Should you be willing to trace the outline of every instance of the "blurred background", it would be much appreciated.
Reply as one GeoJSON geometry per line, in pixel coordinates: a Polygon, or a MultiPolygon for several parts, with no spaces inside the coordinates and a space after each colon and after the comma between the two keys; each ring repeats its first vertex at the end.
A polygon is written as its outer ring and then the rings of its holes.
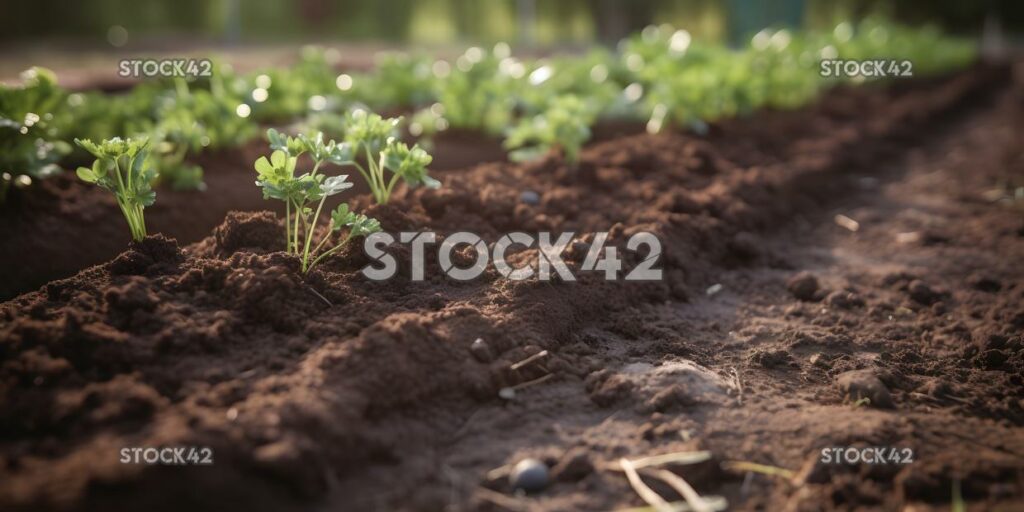
{"type": "Polygon", "coordinates": [[[1019,0],[964,1],[960,0],[367,0],[0,0],[4,30],[0,32],[0,80],[14,78],[29,65],[42,65],[56,69],[64,81],[98,67],[109,76],[109,61],[117,56],[193,55],[211,51],[224,52],[244,69],[247,59],[265,64],[288,57],[298,45],[316,43],[340,48],[347,64],[357,67],[368,66],[375,51],[387,48],[417,48],[443,53],[447,49],[508,40],[516,50],[537,51],[571,48],[599,43],[612,45],[626,35],[650,24],[668,23],[687,30],[697,38],[735,43],[766,26],[828,29],[838,22],[878,13],[908,24],[935,24],[952,33],[968,35],[1019,33],[1024,27],[1024,3],[1019,0]]]}

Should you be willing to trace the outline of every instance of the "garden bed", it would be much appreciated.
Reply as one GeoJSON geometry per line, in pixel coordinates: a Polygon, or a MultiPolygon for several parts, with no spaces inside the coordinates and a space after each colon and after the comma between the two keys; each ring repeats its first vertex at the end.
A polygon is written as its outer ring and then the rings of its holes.
{"type": "MultiPolygon", "coordinates": [[[[112,259],[2,304],[0,319],[0,508],[7,510],[302,510],[325,505],[333,509],[608,509],[640,505],[616,459],[703,448],[714,453],[711,463],[679,470],[700,493],[726,496],[734,509],[948,506],[955,480],[969,500],[987,506],[1023,504],[1024,328],[1024,231],[1019,208],[981,199],[994,184],[1021,179],[1021,88],[1002,67],[982,67],[905,89],[835,89],[814,106],[719,123],[704,137],[679,133],[617,137],[586,148],[577,167],[552,157],[527,165],[497,162],[440,175],[444,188],[397,194],[390,205],[372,205],[365,194],[354,201],[388,231],[474,231],[491,241],[510,231],[607,232],[624,256],[625,237],[643,229],[662,239],[663,282],[606,281],[588,272],[577,282],[507,282],[490,269],[478,281],[455,282],[428,268],[428,281],[408,280],[408,253],[399,252],[399,277],[372,283],[357,273],[367,260],[355,245],[305,276],[283,248],[283,229],[269,212],[232,213],[209,233],[224,207],[205,204],[200,195],[168,194],[147,213],[153,231],[200,242],[190,245],[156,234],[112,259]],[[911,446],[917,462],[904,466],[828,467],[816,462],[821,447],[860,444],[911,446]],[[197,467],[130,465],[117,461],[122,447],[194,444],[211,448],[215,464],[197,467]],[[552,465],[554,483],[534,497],[515,497],[501,469],[527,455],[552,465]],[[891,400],[853,407],[833,381],[852,369],[876,376],[891,400]],[[771,464],[799,473],[792,481],[727,471],[718,464],[729,459],[771,464]],[[821,285],[795,299],[785,282],[803,269],[812,271],[821,285]],[[852,234],[832,222],[839,213],[861,221],[852,234]],[[524,190],[541,195],[536,205],[521,200],[524,190]],[[543,351],[533,364],[511,367],[543,351]],[[500,390],[522,385],[511,399],[500,390]]],[[[54,181],[40,199],[54,225],[77,217],[81,236],[54,226],[41,244],[82,263],[81,255],[110,255],[124,235],[115,210],[66,180],[54,181]]],[[[257,188],[237,185],[253,178],[251,149],[206,162],[209,187],[239,187],[238,209],[263,209],[257,188]]],[[[30,237],[5,239],[4,268],[20,264],[29,274],[61,260],[31,250],[30,237]]],[[[585,235],[565,257],[577,269],[588,241],[585,235]]]]}
{"type": "MultiPolygon", "coordinates": [[[[0,301],[35,289],[51,280],[69,277],[80,270],[113,258],[123,250],[125,241],[122,216],[110,194],[84,183],[69,173],[42,182],[40,186],[13,193],[9,204],[0,206],[0,237],[7,242],[0,247],[0,301]]],[[[240,148],[204,153],[195,158],[195,162],[206,169],[206,190],[202,192],[160,189],[160,202],[147,210],[147,219],[153,231],[163,233],[185,244],[199,241],[218,225],[228,211],[259,211],[279,207],[263,199],[261,192],[251,185],[255,175],[251,163],[265,152],[266,142],[255,141],[240,148]]],[[[506,154],[497,138],[470,131],[453,130],[440,134],[433,143],[431,170],[442,175],[484,163],[506,161],[506,154]]],[[[608,121],[595,127],[594,141],[607,140],[622,135],[643,132],[642,122],[608,121]]],[[[367,193],[366,185],[358,181],[356,192],[367,193]]]]}

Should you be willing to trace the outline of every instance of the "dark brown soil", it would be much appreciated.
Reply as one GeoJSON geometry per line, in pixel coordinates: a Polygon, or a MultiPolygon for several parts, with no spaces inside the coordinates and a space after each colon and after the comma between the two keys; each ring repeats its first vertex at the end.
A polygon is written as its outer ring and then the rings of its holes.
{"type": "MultiPolygon", "coordinates": [[[[81,182],[70,172],[42,182],[39,186],[13,192],[8,203],[0,206],[0,300],[7,300],[21,293],[34,290],[51,280],[68,277],[85,268],[111,259],[121,252],[129,236],[125,222],[111,194],[81,182]]],[[[206,192],[159,189],[157,202],[145,212],[148,231],[173,237],[182,243],[191,243],[202,239],[221,222],[228,211],[259,211],[276,207],[272,202],[264,201],[260,191],[252,185],[254,173],[252,163],[267,151],[265,142],[255,141],[242,148],[202,154],[195,159],[205,170],[206,192]]],[[[505,154],[498,140],[477,134],[465,133],[446,133],[436,139],[431,169],[440,175],[481,163],[505,160],[505,154]]],[[[364,184],[358,183],[357,193],[367,192],[364,184]]]]}
{"type": "MultiPolygon", "coordinates": [[[[663,282],[608,282],[583,272],[578,282],[507,282],[490,270],[477,281],[407,280],[408,252],[397,250],[401,277],[380,284],[357,274],[366,258],[353,248],[305,277],[281,250],[281,231],[272,213],[233,213],[202,242],[184,247],[158,234],[103,264],[0,305],[0,510],[608,510],[642,505],[616,461],[696,448],[713,452],[712,462],[674,469],[701,493],[723,495],[734,510],[948,510],[956,481],[972,510],[1019,510],[1024,504],[1024,208],[1013,192],[1024,183],[1024,79],[1012,84],[1005,68],[980,67],[956,77],[908,89],[837,91],[815,107],[792,112],[770,112],[715,127],[706,139],[684,134],[639,135],[603,142],[585,150],[579,167],[569,168],[552,158],[534,165],[490,164],[445,177],[442,190],[398,194],[391,206],[366,208],[390,230],[476,231],[492,240],[509,231],[608,231],[623,256],[625,239],[636,230],[652,231],[663,241],[663,282]],[[216,460],[212,466],[145,466],[118,462],[122,447],[209,446],[216,460]],[[822,447],[890,446],[914,449],[914,463],[903,465],[828,465],[818,462],[822,447]],[[551,485],[533,496],[513,495],[506,480],[507,465],[536,457],[553,469],[551,485]],[[796,471],[792,480],[730,470],[719,463],[738,459],[796,471]],[[547,377],[506,399],[498,390],[547,377]],[[543,350],[549,354],[515,371],[511,365],[543,350]],[[857,232],[837,225],[837,214],[858,222],[857,232]],[[525,189],[540,194],[537,206],[520,201],[525,189]]],[[[566,256],[577,267],[588,234],[566,256]]],[[[91,239],[117,234],[83,223],[91,239]]]]}

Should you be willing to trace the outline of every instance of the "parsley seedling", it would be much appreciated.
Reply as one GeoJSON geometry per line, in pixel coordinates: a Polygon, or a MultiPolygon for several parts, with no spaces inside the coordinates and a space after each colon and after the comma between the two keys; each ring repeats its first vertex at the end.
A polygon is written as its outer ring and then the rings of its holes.
{"type": "Polygon", "coordinates": [[[377,203],[386,204],[399,179],[405,181],[410,187],[423,186],[430,188],[439,188],[440,182],[428,176],[426,167],[432,161],[432,157],[416,144],[411,149],[404,143],[398,141],[395,137],[401,118],[384,119],[380,115],[367,113],[361,110],[356,110],[347,114],[345,142],[352,150],[354,155],[365,157],[366,167],[354,159],[347,163],[355,167],[367,182],[377,203]],[[385,176],[385,169],[392,173],[390,179],[385,176]]]}
{"type": "Polygon", "coordinates": [[[352,147],[348,143],[324,142],[322,132],[311,138],[304,135],[288,137],[271,128],[267,133],[273,152],[269,159],[263,156],[254,163],[258,176],[256,184],[263,189],[264,198],[272,198],[284,201],[286,206],[286,251],[300,257],[303,272],[307,272],[327,256],[341,249],[355,236],[366,235],[380,230],[379,222],[364,215],[351,212],[347,204],[341,204],[331,214],[330,228],[314,247],[313,242],[316,226],[327,197],[335,195],[351,188],[353,184],[347,181],[348,175],[328,176],[319,173],[321,166],[326,163],[345,165],[354,163],[352,147]],[[298,176],[295,175],[298,157],[305,153],[315,162],[312,171],[298,176]],[[331,249],[320,252],[333,234],[345,227],[350,228],[347,237],[331,249]]]}
{"type": "Polygon", "coordinates": [[[66,96],[65,92],[57,86],[55,74],[43,68],[33,68],[21,74],[25,84],[18,86],[7,86],[0,84],[0,204],[4,203],[11,184],[28,185],[35,179],[47,178],[61,172],[57,162],[70,151],[71,146],[61,139],[61,124],[54,118],[66,96]]]}
{"type": "Polygon", "coordinates": [[[156,177],[156,171],[146,165],[148,154],[148,140],[123,139],[116,137],[97,144],[89,140],[75,139],[75,143],[96,157],[92,167],[78,167],[77,176],[85,182],[92,183],[114,193],[118,204],[128,223],[133,240],[140,241],[146,237],[146,231],[143,210],[155,202],[155,194],[150,184],[156,177]]]}
{"type": "Polygon", "coordinates": [[[583,100],[573,94],[553,97],[546,111],[532,118],[524,120],[510,130],[504,144],[507,149],[514,149],[509,156],[515,161],[527,161],[539,158],[553,149],[560,151],[569,165],[575,165],[578,161],[580,151],[582,146],[591,136],[590,126],[596,121],[596,111],[583,100]]]}

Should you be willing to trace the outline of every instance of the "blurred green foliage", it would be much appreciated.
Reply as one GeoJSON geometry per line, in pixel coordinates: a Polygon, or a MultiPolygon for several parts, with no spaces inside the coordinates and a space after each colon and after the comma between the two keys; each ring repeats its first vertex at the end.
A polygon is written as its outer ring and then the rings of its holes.
{"type": "Polygon", "coordinates": [[[352,74],[339,72],[327,51],[306,46],[295,65],[240,74],[217,62],[211,77],[189,81],[180,78],[145,81],[126,94],[110,95],[99,92],[68,93],[57,86],[51,73],[31,69],[22,86],[0,87],[0,147],[8,148],[0,162],[9,176],[43,177],[64,152],[60,151],[72,138],[103,140],[117,136],[146,138],[151,142],[149,159],[163,182],[175,188],[202,188],[202,171],[186,162],[186,156],[205,149],[241,145],[255,137],[259,124],[291,124],[289,132],[320,133],[349,140],[352,112],[372,110],[412,114],[406,129],[412,136],[428,136],[451,127],[507,137],[506,146],[518,157],[536,156],[555,148],[568,160],[575,160],[594,123],[603,118],[646,120],[648,131],[657,132],[670,126],[700,130],[716,119],[746,114],[760,107],[795,108],[812,100],[822,89],[843,80],[864,81],[860,78],[822,77],[818,63],[822,59],[908,59],[917,77],[963,67],[975,59],[977,48],[971,40],[948,37],[934,27],[911,28],[870,16],[857,24],[843,22],[825,31],[763,29],[738,48],[701,41],[685,30],[666,25],[650,26],[620,42],[616,52],[598,49],[585,54],[533,59],[516,58],[506,42],[487,49],[473,45],[453,60],[435,60],[425,55],[381,54],[375,70],[352,74]]]}
{"type": "Polygon", "coordinates": [[[210,40],[261,42],[325,40],[374,40],[421,44],[472,42],[478,44],[512,41],[535,44],[614,42],[650,24],[670,23],[705,41],[740,41],[762,26],[786,26],[790,28],[821,29],[847,19],[857,19],[872,14],[914,24],[933,23],[955,33],[977,33],[988,14],[1000,15],[1007,27],[1019,29],[1024,25],[1024,4],[1015,0],[968,2],[951,0],[467,0],[128,0],[34,0],[30,2],[6,2],[3,9],[6,21],[0,39],[31,41],[50,38],[92,39],[103,44],[112,25],[126,28],[130,41],[178,34],[210,40]]]}

